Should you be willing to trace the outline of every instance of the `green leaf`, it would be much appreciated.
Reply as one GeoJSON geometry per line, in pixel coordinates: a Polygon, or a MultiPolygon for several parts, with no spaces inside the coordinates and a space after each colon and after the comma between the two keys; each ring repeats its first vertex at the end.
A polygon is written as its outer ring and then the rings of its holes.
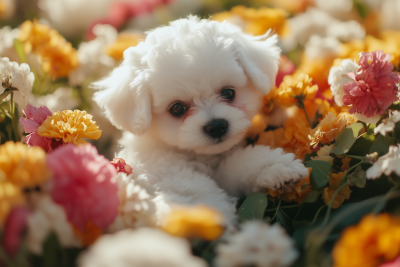
{"type": "Polygon", "coordinates": [[[47,238],[43,244],[43,255],[42,261],[43,259],[42,266],[45,267],[49,267],[60,266],[60,259],[62,256],[62,249],[58,240],[55,234],[51,233],[47,238]]]}
{"type": "Polygon", "coordinates": [[[375,134],[363,133],[356,141],[353,145],[348,152],[349,155],[354,155],[365,156],[369,151],[373,144],[375,140],[375,134]]]}
{"type": "Polygon", "coordinates": [[[241,222],[243,222],[247,220],[262,220],[263,216],[264,216],[264,212],[267,206],[268,202],[267,198],[266,198],[265,194],[261,193],[251,193],[245,200],[240,207],[237,212],[237,214],[241,222]]]}
{"type": "Polygon", "coordinates": [[[328,185],[329,181],[329,175],[328,177],[331,167],[331,166],[328,162],[313,160],[315,161],[310,161],[305,164],[306,167],[310,167],[312,168],[311,172],[310,179],[311,184],[314,191],[319,191],[326,187],[328,185]]]}
{"type": "Polygon", "coordinates": [[[14,48],[19,58],[23,63],[27,63],[26,55],[25,54],[23,44],[20,40],[16,39],[14,39],[14,48]]]}
{"type": "Polygon", "coordinates": [[[360,188],[364,188],[366,184],[366,172],[362,169],[361,165],[357,167],[351,174],[347,175],[347,179],[348,181],[352,181],[360,179],[364,179],[359,181],[358,181],[354,183],[354,185],[360,188]]]}
{"type": "Polygon", "coordinates": [[[292,229],[292,222],[291,218],[287,215],[285,214],[283,210],[279,209],[277,213],[277,222],[281,224],[284,228],[289,229],[289,230],[292,229]]]}
{"type": "Polygon", "coordinates": [[[302,203],[312,203],[316,201],[320,198],[320,194],[318,192],[312,191],[310,192],[309,192],[307,196],[302,203]]]}
{"type": "Polygon", "coordinates": [[[370,134],[374,134],[374,129],[376,128],[376,124],[371,124],[371,123],[367,125],[367,133],[370,134]]]}
{"type": "Polygon", "coordinates": [[[305,162],[307,162],[311,160],[311,157],[316,157],[317,155],[318,154],[314,151],[310,154],[305,154],[304,161],[305,162]]]}
{"type": "Polygon", "coordinates": [[[391,133],[386,133],[386,136],[385,136],[387,143],[389,146],[392,145],[396,144],[396,140],[394,136],[391,136],[391,133]]]}
{"type": "Polygon", "coordinates": [[[368,15],[369,11],[369,8],[367,4],[358,0],[353,0],[353,4],[356,10],[360,17],[364,19],[368,15]]]}
{"type": "Polygon", "coordinates": [[[385,137],[381,135],[378,135],[376,138],[374,143],[371,148],[369,152],[369,154],[374,152],[378,152],[379,156],[381,156],[387,154],[389,150],[389,146],[385,137]]]}
{"type": "Polygon", "coordinates": [[[347,126],[343,131],[337,138],[334,147],[331,152],[337,155],[342,155],[347,153],[353,145],[357,139],[359,133],[363,127],[363,123],[354,123],[354,124],[347,126]]]}
{"type": "Polygon", "coordinates": [[[388,109],[390,109],[400,111],[400,101],[395,101],[397,102],[392,103],[389,107],[388,109]]]}

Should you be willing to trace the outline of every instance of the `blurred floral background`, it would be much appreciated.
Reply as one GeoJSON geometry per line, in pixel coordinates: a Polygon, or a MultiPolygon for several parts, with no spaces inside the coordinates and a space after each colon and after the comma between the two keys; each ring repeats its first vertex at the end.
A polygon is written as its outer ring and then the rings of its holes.
{"type": "Polygon", "coordinates": [[[119,267],[132,266],[213,266],[226,267],[243,266],[282,267],[286,266],[385,267],[400,266],[400,167],[400,106],[398,92],[400,61],[400,0],[66,0],[0,0],[0,266],[88,267],[107,266],[119,267]],[[132,168],[122,159],[114,158],[122,132],[112,125],[92,99],[91,83],[102,78],[122,62],[124,50],[146,39],[146,31],[190,14],[235,24],[251,35],[262,35],[270,29],[277,34],[282,53],[276,86],[264,100],[264,105],[247,134],[248,144],[266,145],[294,153],[309,169],[310,175],[291,192],[284,194],[269,189],[239,199],[237,204],[238,226],[226,227],[220,213],[206,206],[179,207],[158,223],[156,219],[160,196],[152,186],[132,177],[132,168]],[[87,163],[95,164],[96,172],[89,168],[87,163]]]}

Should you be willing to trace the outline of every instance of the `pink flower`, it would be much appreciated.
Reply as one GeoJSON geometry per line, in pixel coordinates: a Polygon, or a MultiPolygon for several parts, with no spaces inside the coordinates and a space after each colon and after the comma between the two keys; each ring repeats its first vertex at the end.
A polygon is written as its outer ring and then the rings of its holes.
{"type": "Polygon", "coordinates": [[[95,147],[90,144],[75,146],[72,144],[67,144],[52,152],[48,159],[48,164],[53,173],[51,195],[54,201],[63,207],[67,215],[68,220],[83,233],[88,222],[89,222],[101,229],[104,230],[113,222],[117,215],[118,203],[118,186],[113,178],[118,174],[115,169],[105,157],[99,155],[95,147]]]}
{"type": "Polygon", "coordinates": [[[360,66],[357,73],[349,72],[348,75],[355,82],[346,83],[343,88],[345,94],[342,100],[345,105],[352,105],[349,111],[350,114],[358,113],[362,114],[369,118],[377,114],[382,115],[384,112],[393,102],[398,100],[398,89],[396,84],[400,83],[400,79],[397,73],[392,71],[394,66],[390,62],[390,55],[379,50],[371,53],[360,53],[360,60],[358,63],[360,66]]]}
{"type": "Polygon", "coordinates": [[[380,265],[378,266],[381,267],[399,267],[400,265],[400,254],[395,260],[391,262],[387,262],[380,265]]]}
{"type": "Polygon", "coordinates": [[[42,106],[38,108],[32,106],[28,104],[27,109],[23,110],[26,118],[21,117],[19,120],[22,125],[23,125],[25,133],[31,133],[25,137],[25,143],[31,146],[38,146],[43,148],[47,152],[51,152],[53,149],[51,145],[52,143],[52,138],[42,137],[37,133],[37,131],[40,125],[46,120],[48,116],[52,116],[51,112],[46,106],[42,106]]]}
{"type": "Polygon", "coordinates": [[[122,158],[114,158],[113,161],[110,162],[115,168],[117,172],[117,173],[122,172],[123,172],[127,174],[132,174],[132,170],[133,170],[131,166],[127,164],[126,163],[122,158]]]}
{"type": "Polygon", "coordinates": [[[15,207],[10,213],[7,218],[4,229],[4,233],[2,241],[2,245],[9,256],[14,257],[16,253],[20,247],[23,237],[23,233],[25,229],[27,224],[27,220],[29,213],[28,209],[24,207],[15,207]]]}

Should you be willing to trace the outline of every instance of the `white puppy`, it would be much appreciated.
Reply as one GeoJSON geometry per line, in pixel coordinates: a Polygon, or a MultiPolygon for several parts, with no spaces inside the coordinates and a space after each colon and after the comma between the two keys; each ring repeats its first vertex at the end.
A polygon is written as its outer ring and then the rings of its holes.
{"type": "Polygon", "coordinates": [[[276,45],[277,38],[268,34],[256,37],[245,34],[237,27],[228,23],[204,20],[191,16],[172,22],[167,26],[158,28],[149,32],[146,39],[137,46],[127,49],[124,53],[124,62],[107,78],[94,84],[95,88],[104,90],[96,92],[94,99],[105,111],[106,115],[114,125],[126,131],[121,141],[123,149],[117,156],[126,160],[135,170],[134,175],[151,183],[161,192],[167,205],[203,203],[217,208],[230,220],[234,217],[235,209],[234,204],[227,195],[236,196],[275,187],[283,192],[290,189],[309,173],[300,160],[295,160],[293,154],[285,154],[281,148],[273,150],[264,146],[244,146],[243,140],[252,118],[261,108],[263,95],[267,94],[274,85],[275,77],[277,73],[280,50],[276,45]]]}

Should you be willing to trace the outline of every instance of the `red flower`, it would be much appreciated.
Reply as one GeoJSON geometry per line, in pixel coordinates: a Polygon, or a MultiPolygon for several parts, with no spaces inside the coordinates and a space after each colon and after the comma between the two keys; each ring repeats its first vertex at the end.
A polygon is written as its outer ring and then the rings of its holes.
{"type": "Polygon", "coordinates": [[[132,174],[132,170],[133,170],[131,166],[127,164],[126,163],[122,158],[114,158],[112,162],[111,160],[111,163],[115,168],[117,172],[117,173],[122,172],[126,173],[127,174],[132,174]]]}

